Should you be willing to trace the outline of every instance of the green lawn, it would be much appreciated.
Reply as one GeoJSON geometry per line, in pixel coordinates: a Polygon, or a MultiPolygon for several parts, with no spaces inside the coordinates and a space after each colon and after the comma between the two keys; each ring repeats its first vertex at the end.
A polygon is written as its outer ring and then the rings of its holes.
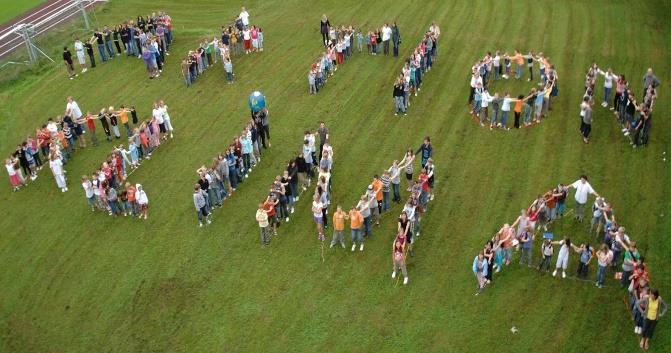
{"type": "Polygon", "coordinates": [[[0,24],[8,21],[45,2],[45,0],[22,0],[18,1],[14,0],[0,0],[0,24]]]}
{"type": "MultiPolygon", "coordinates": [[[[48,117],[62,114],[68,94],[75,97],[84,110],[95,111],[106,105],[134,104],[143,116],[149,116],[151,102],[163,98],[170,107],[177,138],[162,147],[130,179],[145,186],[152,206],[148,220],[118,219],[89,212],[77,176],[90,173],[109,151],[106,145],[78,152],[67,168],[71,191],[60,194],[47,170],[29,188],[13,194],[7,184],[0,189],[0,264],[0,339],[2,351],[28,352],[157,351],[202,352],[251,351],[402,352],[636,352],[639,346],[623,303],[624,291],[609,277],[605,290],[573,279],[561,280],[513,265],[494,277],[494,285],[482,295],[474,298],[475,280],[469,266],[486,239],[540,193],[558,182],[571,182],[585,172],[598,192],[613,202],[619,218],[648,260],[654,285],[671,301],[670,240],[670,167],[660,159],[670,141],[668,115],[671,30],[666,19],[671,12],[669,2],[579,1],[437,1],[405,2],[382,0],[370,4],[358,1],[253,1],[245,4],[265,35],[266,52],[233,60],[238,82],[229,87],[219,66],[207,72],[192,88],[184,88],[176,60],[238,12],[240,2],[115,0],[96,12],[99,25],[163,8],[174,16],[176,42],[161,80],[147,81],[141,61],[122,57],[68,81],[61,62],[0,86],[0,151],[6,155],[21,138],[48,117]],[[270,181],[296,152],[304,131],[323,119],[330,128],[335,152],[334,202],[349,208],[373,177],[411,146],[416,148],[424,136],[431,134],[437,168],[436,198],[422,224],[423,231],[409,265],[410,285],[395,287],[391,277],[390,247],[398,206],[385,218],[363,253],[327,249],[323,264],[306,196],[300,199],[292,222],[283,225],[269,248],[260,247],[254,212],[270,181]],[[544,51],[558,68],[560,93],[551,117],[535,128],[503,133],[478,128],[467,115],[468,73],[473,60],[488,51],[517,49],[544,51]],[[433,19],[441,25],[440,56],[406,118],[392,116],[391,86],[402,65],[402,59],[357,55],[344,65],[317,96],[307,95],[307,69],[320,50],[317,22],[324,12],[335,22],[371,26],[396,19],[403,37],[402,54],[407,55],[433,19]],[[249,117],[245,98],[255,89],[265,92],[271,113],[272,147],[236,195],[214,214],[214,224],[199,230],[191,198],[194,170],[224,148],[249,117]],[[638,93],[645,68],[653,66],[662,82],[650,147],[632,151],[610,114],[597,105],[591,143],[584,146],[576,130],[585,69],[594,61],[626,73],[638,93]]],[[[664,316],[657,329],[651,351],[666,352],[671,342],[671,320],[664,316]]],[[[587,227],[567,220],[555,225],[554,233],[570,235],[576,241],[588,240],[587,227]]],[[[504,82],[495,87],[517,94],[528,89],[527,82],[504,82]]],[[[54,38],[50,52],[57,56],[72,31],[65,31],[54,38]]],[[[572,256],[569,272],[575,273],[578,257],[572,256]]]]}

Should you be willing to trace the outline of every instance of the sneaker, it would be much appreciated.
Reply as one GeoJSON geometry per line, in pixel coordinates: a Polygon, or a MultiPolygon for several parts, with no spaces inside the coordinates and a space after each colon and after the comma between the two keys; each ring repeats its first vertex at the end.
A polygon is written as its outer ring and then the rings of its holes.
{"type": "Polygon", "coordinates": [[[211,220],[209,219],[206,220],[207,224],[211,224],[211,220]]]}
{"type": "Polygon", "coordinates": [[[294,209],[293,206],[290,212],[292,215],[294,213],[294,209]]]}
{"type": "Polygon", "coordinates": [[[342,244],[341,242],[341,246],[344,250],[345,246],[344,241],[342,244]]]}
{"type": "Polygon", "coordinates": [[[396,271],[393,271],[391,277],[394,278],[396,277],[396,271]]]}
{"type": "Polygon", "coordinates": [[[405,285],[407,285],[408,281],[408,277],[405,277],[403,283],[405,285]]]}
{"type": "Polygon", "coordinates": [[[363,242],[360,246],[359,250],[362,251],[364,250],[364,246],[363,242]]]}
{"type": "Polygon", "coordinates": [[[203,223],[201,222],[199,222],[199,227],[203,227],[203,223]]]}
{"type": "Polygon", "coordinates": [[[626,128],[624,128],[621,130],[623,133],[628,131],[628,129],[626,128]]]}
{"type": "Polygon", "coordinates": [[[562,271],[562,278],[566,278],[566,274],[565,271],[562,271]]]}
{"type": "Polygon", "coordinates": [[[335,244],[336,243],[331,243],[330,246],[330,248],[333,248],[335,244]]]}
{"type": "Polygon", "coordinates": [[[558,270],[554,270],[552,274],[553,277],[556,277],[557,271],[558,270]]]}
{"type": "Polygon", "coordinates": [[[351,251],[354,252],[356,248],[356,244],[355,242],[352,246],[351,251]]]}
{"type": "Polygon", "coordinates": [[[289,222],[289,217],[286,217],[285,220],[285,222],[289,222]]]}
{"type": "Polygon", "coordinates": [[[430,201],[433,201],[434,200],[434,196],[433,193],[430,197],[430,201]]]}

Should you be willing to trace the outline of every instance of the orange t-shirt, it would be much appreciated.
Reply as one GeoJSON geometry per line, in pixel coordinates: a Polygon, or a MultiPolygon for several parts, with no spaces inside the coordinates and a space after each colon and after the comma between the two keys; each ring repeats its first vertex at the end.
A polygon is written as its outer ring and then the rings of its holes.
{"type": "Polygon", "coordinates": [[[513,55],[512,59],[515,60],[518,65],[524,65],[524,56],[520,54],[518,54],[514,56],[513,55]]]}
{"type": "Polygon", "coordinates": [[[335,212],[333,216],[333,219],[334,229],[338,231],[343,231],[344,229],[345,213],[343,212],[335,212]]]}
{"type": "Polygon", "coordinates": [[[382,182],[378,179],[377,180],[373,180],[372,184],[373,188],[376,192],[376,200],[379,201],[383,200],[383,195],[382,190],[383,186],[382,182]]]}
{"type": "Polygon", "coordinates": [[[126,111],[125,109],[120,112],[119,116],[122,123],[123,124],[129,123],[128,122],[128,111],[126,111]]]}
{"type": "Polygon", "coordinates": [[[350,228],[353,229],[360,229],[363,221],[362,217],[360,212],[356,210],[353,210],[349,212],[350,222],[351,220],[350,228]]]}
{"type": "Polygon", "coordinates": [[[524,102],[521,100],[519,100],[515,103],[514,112],[521,113],[524,102]]]}

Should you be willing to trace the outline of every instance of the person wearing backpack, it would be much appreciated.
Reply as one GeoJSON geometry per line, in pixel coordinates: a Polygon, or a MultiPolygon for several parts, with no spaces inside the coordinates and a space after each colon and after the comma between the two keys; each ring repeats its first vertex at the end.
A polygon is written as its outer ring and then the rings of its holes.
{"type": "Polygon", "coordinates": [[[523,265],[526,258],[528,267],[531,267],[532,261],[532,251],[534,235],[533,233],[533,229],[531,226],[527,226],[525,230],[521,233],[518,239],[521,246],[521,250],[519,264],[523,265]]]}
{"type": "Polygon", "coordinates": [[[580,259],[577,274],[578,277],[583,279],[587,277],[588,270],[588,266],[593,256],[591,247],[588,243],[584,243],[576,250],[580,255],[580,259]]]}
{"type": "Polygon", "coordinates": [[[538,271],[549,271],[551,261],[554,251],[554,249],[550,239],[545,239],[541,247],[541,252],[542,258],[538,266],[538,271]]]}

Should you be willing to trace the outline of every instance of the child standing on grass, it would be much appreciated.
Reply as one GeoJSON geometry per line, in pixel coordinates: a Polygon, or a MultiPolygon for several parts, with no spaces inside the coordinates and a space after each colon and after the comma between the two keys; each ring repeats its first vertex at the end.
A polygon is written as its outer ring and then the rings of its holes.
{"type": "Polygon", "coordinates": [[[141,184],[136,184],[135,200],[137,204],[139,216],[140,219],[144,218],[146,220],[148,216],[148,197],[141,184]]]}
{"type": "Polygon", "coordinates": [[[234,75],[233,72],[233,66],[231,61],[230,58],[226,58],[225,62],[224,63],[224,69],[226,73],[226,77],[228,82],[228,84],[232,84],[234,75]]]}

